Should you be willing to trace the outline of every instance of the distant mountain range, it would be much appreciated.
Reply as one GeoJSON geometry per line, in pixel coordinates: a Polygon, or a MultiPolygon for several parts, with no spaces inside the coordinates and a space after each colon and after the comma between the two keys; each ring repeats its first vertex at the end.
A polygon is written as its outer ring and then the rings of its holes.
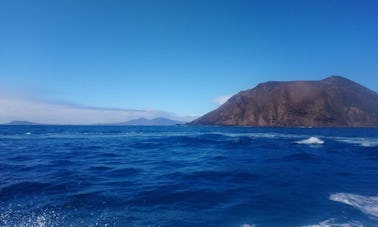
{"type": "Polygon", "coordinates": [[[131,125],[150,126],[162,126],[167,125],[165,126],[172,125],[183,124],[184,122],[174,120],[166,118],[160,117],[158,118],[150,119],[142,118],[134,119],[129,121],[117,123],[107,124],[110,125],[131,125]]]}
{"type": "Polygon", "coordinates": [[[332,76],[323,80],[317,81],[268,82],[260,84],[255,88],[239,92],[217,109],[189,123],[191,125],[218,125],[241,126],[294,127],[378,127],[378,94],[371,90],[343,77],[337,76],[332,76]]]}
{"type": "MultiPolygon", "coordinates": [[[[184,124],[185,122],[173,120],[166,118],[160,117],[158,118],[150,119],[142,118],[134,119],[129,121],[116,123],[103,124],[99,124],[99,125],[103,125],[124,126],[130,125],[149,126],[164,126],[173,125],[184,124]]],[[[3,124],[4,125],[44,125],[44,124],[27,121],[11,121],[11,122],[3,124]]]]}

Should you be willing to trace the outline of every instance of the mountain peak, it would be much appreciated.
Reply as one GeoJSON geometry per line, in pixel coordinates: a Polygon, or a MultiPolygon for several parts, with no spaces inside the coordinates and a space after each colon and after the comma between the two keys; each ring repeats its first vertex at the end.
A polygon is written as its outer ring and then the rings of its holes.
{"type": "Polygon", "coordinates": [[[331,75],[333,76],[330,76],[322,80],[321,81],[321,82],[330,83],[351,83],[358,84],[354,82],[353,81],[346,78],[342,76],[335,75],[331,75]]]}
{"type": "Polygon", "coordinates": [[[345,77],[338,75],[332,75],[324,79],[323,80],[323,81],[328,80],[344,80],[351,81],[345,77]]]}

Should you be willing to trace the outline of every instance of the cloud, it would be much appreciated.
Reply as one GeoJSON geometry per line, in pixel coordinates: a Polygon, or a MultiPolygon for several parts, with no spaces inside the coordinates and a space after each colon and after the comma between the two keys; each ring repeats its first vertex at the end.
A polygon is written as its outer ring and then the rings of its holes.
{"type": "Polygon", "coordinates": [[[110,123],[122,122],[142,117],[150,119],[158,117],[166,117],[172,119],[184,121],[189,121],[193,119],[193,117],[179,116],[173,113],[156,110],[136,110],[126,109],[106,108],[86,106],[75,104],[47,101],[34,98],[25,97],[21,95],[8,94],[0,93],[0,123],[4,123],[16,120],[31,121],[39,123],[52,124],[87,124],[110,123]]]}
{"type": "Polygon", "coordinates": [[[229,98],[231,98],[231,95],[223,95],[225,96],[220,96],[213,99],[212,101],[217,104],[219,105],[223,105],[226,101],[228,101],[229,98]]]}

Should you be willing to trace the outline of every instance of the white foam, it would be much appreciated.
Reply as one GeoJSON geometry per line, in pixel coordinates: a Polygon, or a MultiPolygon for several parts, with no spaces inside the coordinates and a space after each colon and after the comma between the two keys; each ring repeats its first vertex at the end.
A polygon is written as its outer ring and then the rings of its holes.
{"type": "Polygon", "coordinates": [[[243,227],[256,227],[256,225],[254,224],[250,225],[252,224],[244,224],[240,226],[243,227]]]}
{"type": "Polygon", "coordinates": [[[47,219],[47,217],[45,217],[45,214],[37,215],[36,214],[32,212],[30,216],[25,216],[20,212],[15,212],[11,213],[1,213],[0,216],[0,223],[4,224],[4,226],[9,226],[30,227],[40,227],[51,226],[53,225],[52,221],[47,219]]]}
{"type": "Polygon", "coordinates": [[[366,147],[374,147],[378,146],[378,143],[377,142],[363,141],[361,144],[361,146],[366,147]]]}
{"type": "Polygon", "coordinates": [[[335,219],[330,219],[323,221],[318,224],[312,225],[306,225],[301,227],[363,227],[363,225],[361,223],[354,221],[349,222],[345,223],[337,223],[336,224],[335,219]]]}
{"type": "Polygon", "coordinates": [[[351,144],[359,145],[363,147],[378,147],[378,139],[372,138],[365,138],[357,137],[353,138],[349,137],[335,137],[335,140],[341,142],[351,144]]]}
{"type": "Polygon", "coordinates": [[[373,216],[378,218],[378,197],[376,196],[365,196],[353,194],[345,193],[338,193],[330,195],[329,199],[333,201],[340,202],[351,206],[359,210],[368,215],[373,216]]]}
{"type": "MultiPolygon", "coordinates": [[[[271,132],[262,133],[258,132],[254,133],[250,132],[241,133],[237,133],[231,132],[233,133],[219,132],[213,132],[215,133],[210,133],[212,134],[221,135],[231,137],[244,137],[270,139],[278,139],[282,138],[285,139],[298,138],[302,138],[303,136],[304,135],[288,134],[279,133],[271,132]]],[[[204,133],[200,133],[199,135],[206,134],[208,134],[208,132],[204,133]]]]}
{"type": "Polygon", "coordinates": [[[310,138],[298,141],[297,141],[294,143],[301,144],[316,145],[324,144],[324,141],[316,137],[310,137],[310,138]]]}

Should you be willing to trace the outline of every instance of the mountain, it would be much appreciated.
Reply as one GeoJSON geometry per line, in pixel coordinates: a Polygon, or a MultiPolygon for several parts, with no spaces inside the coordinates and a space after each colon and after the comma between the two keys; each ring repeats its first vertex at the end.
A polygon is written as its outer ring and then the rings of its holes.
{"type": "Polygon", "coordinates": [[[144,118],[140,118],[124,122],[123,122],[112,124],[110,125],[133,125],[150,126],[157,126],[162,125],[160,126],[166,125],[170,125],[183,124],[184,122],[174,120],[166,118],[158,117],[160,118],[148,119],[144,118]]]}
{"type": "Polygon", "coordinates": [[[7,125],[40,125],[42,124],[28,121],[12,121],[4,124],[7,125]]]}
{"type": "Polygon", "coordinates": [[[378,94],[371,90],[343,77],[337,76],[332,76],[323,80],[317,81],[268,82],[260,84],[254,88],[240,92],[232,97],[225,103],[217,109],[193,121],[188,124],[195,125],[218,125],[241,126],[291,127],[378,127],[378,94]]]}

